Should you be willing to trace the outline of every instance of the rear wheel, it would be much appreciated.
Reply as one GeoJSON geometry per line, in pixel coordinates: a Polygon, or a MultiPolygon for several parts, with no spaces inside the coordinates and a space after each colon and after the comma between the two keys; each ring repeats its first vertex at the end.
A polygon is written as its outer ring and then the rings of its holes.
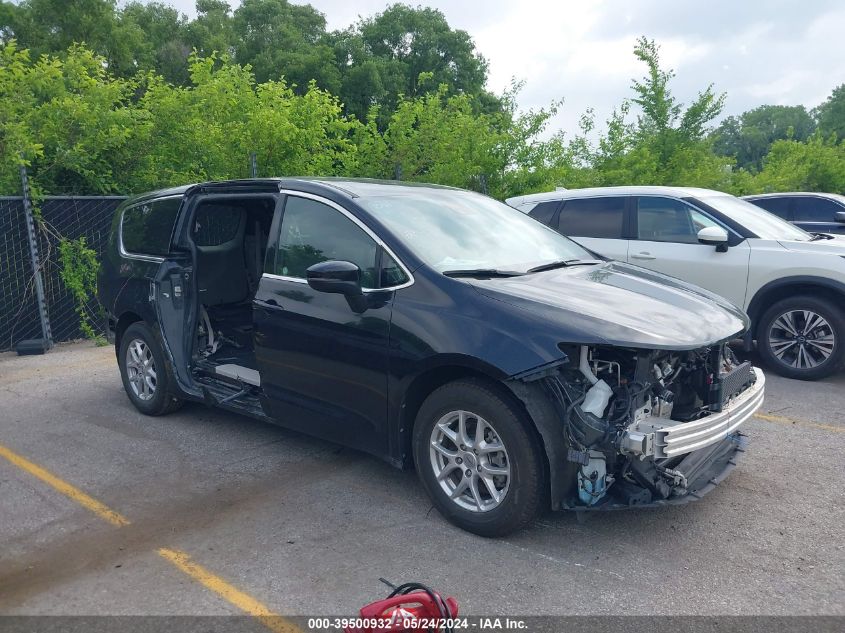
{"type": "Polygon", "coordinates": [[[531,420],[495,387],[476,380],[463,380],[447,384],[434,391],[420,408],[414,428],[414,454],[417,471],[424,487],[441,514],[461,528],[483,536],[501,536],[522,528],[537,515],[543,496],[543,472],[540,447],[530,430],[531,420]]]}
{"type": "Polygon", "coordinates": [[[814,380],[828,376],[841,367],[845,353],[845,320],[837,306],[826,299],[807,296],[799,296],[781,300],[770,307],[762,316],[758,324],[757,339],[760,356],[771,370],[786,377],[804,380],[814,380]]]}
{"type": "Polygon", "coordinates": [[[122,381],[126,392],[135,407],[141,412],[147,415],[161,415],[174,411],[182,405],[182,401],[168,392],[169,372],[163,351],[151,329],[144,323],[138,322],[130,325],[122,335],[118,358],[122,381]]]}

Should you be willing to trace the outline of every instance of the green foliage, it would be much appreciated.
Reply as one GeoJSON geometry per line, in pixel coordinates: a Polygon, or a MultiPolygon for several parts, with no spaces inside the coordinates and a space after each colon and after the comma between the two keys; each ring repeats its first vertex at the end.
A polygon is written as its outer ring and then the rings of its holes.
{"type": "Polygon", "coordinates": [[[331,36],[341,77],[340,97],[350,112],[363,120],[373,105],[378,105],[383,118],[380,122],[384,123],[400,101],[399,94],[409,99],[431,92],[439,92],[440,86],[446,85],[450,94],[467,94],[480,98],[472,104],[475,112],[496,110],[497,103],[484,89],[488,66],[486,60],[476,52],[472,39],[466,31],[451,29],[442,12],[432,8],[394,4],[375,16],[361,20],[355,26],[331,36]],[[428,78],[422,84],[419,80],[422,73],[428,78]]]}
{"type": "Polygon", "coordinates": [[[62,239],[59,243],[60,276],[65,286],[70,292],[76,303],[76,310],[79,316],[80,326],[86,337],[96,340],[102,338],[95,330],[93,322],[94,315],[88,304],[95,295],[98,269],[99,265],[95,251],[88,247],[84,236],[76,240],[62,239]]]}
{"type": "Polygon", "coordinates": [[[190,20],[164,1],[131,0],[123,6],[114,0],[24,0],[17,4],[0,0],[0,44],[15,39],[37,59],[46,53],[63,59],[71,45],[82,43],[102,59],[109,74],[131,80],[138,72],[159,74],[167,82],[186,87],[191,85],[190,56],[193,50],[205,58],[215,55],[251,67],[258,83],[283,79],[298,94],[306,93],[313,80],[318,87],[340,97],[346,112],[365,122],[371,107],[379,104],[382,125],[398,103],[400,93],[411,97],[421,94],[416,82],[421,71],[434,74],[425,92],[446,83],[452,93],[466,93],[478,97],[475,108],[489,113],[500,107],[496,98],[484,90],[488,67],[467,32],[451,29],[442,13],[434,9],[395,4],[345,30],[327,33],[325,17],[311,5],[281,0],[243,0],[234,10],[227,0],[196,0],[197,17],[190,20]]]}
{"type": "Polygon", "coordinates": [[[714,132],[714,150],[718,155],[735,157],[738,167],[759,171],[762,167],[763,161],[773,143],[778,140],[791,139],[802,142],[806,141],[815,129],[816,125],[814,120],[803,106],[775,106],[765,105],[746,112],[740,115],[726,118],[714,132]]]}
{"type": "Polygon", "coordinates": [[[285,79],[288,84],[297,86],[306,91],[312,80],[321,87],[336,94],[340,87],[340,74],[334,63],[333,49],[324,41],[326,33],[326,18],[310,5],[291,4],[286,0],[244,0],[234,14],[233,27],[235,59],[240,63],[250,65],[258,82],[285,79]]]}
{"type": "MultiPolygon", "coordinates": [[[[126,79],[109,73],[109,61],[81,45],[72,45],[60,55],[33,58],[12,40],[0,48],[0,194],[19,192],[19,166],[26,163],[34,191],[55,194],[132,193],[190,182],[246,177],[250,152],[256,152],[260,175],[344,175],[434,182],[476,189],[500,198],[554,188],[627,184],[662,184],[699,186],[740,193],[786,188],[844,190],[842,141],[819,132],[802,143],[793,121],[807,122],[802,108],[759,108],[723,125],[724,130],[739,122],[742,134],[760,130],[766,143],[775,138],[758,171],[735,166],[734,158],[713,150],[725,135],[710,135],[710,128],[725,99],[709,86],[686,106],[671,94],[672,72],[661,68],[657,44],[642,37],[633,52],[646,66],[646,76],[632,83],[633,97],[617,107],[600,134],[590,111],[583,116],[580,134],[569,137],[546,130],[561,104],[523,113],[517,107],[518,84],[495,98],[496,108],[490,108],[486,97],[442,80],[442,73],[423,71],[388,107],[370,102],[363,120],[345,113],[342,102],[314,80],[296,88],[284,79],[257,81],[251,66],[236,63],[231,53],[190,54],[184,84],[177,84],[150,70],[126,79]]],[[[123,10],[146,29],[162,31],[161,42],[179,19],[166,6],[131,3],[123,10]]],[[[363,39],[365,21],[348,41],[393,56],[391,63],[409,64],[422,54],[400,37],[385,51],[363,39]]],[[[209,34],[228,21],[229,5],[219,0],[201,0],[200,13],[209,34]]],[[[283,1],[253,0],[240,7],[252,10],[293,10],[283,1]]],[[[444,34],[445,21],[435,13],[426,14],[437,27],[420,27],[418,33],[444,34]]],[[[422,15],[393,7],[388,12],[390,25],[422,15]]],[[[316,38],[322,18],[313,23],[316,38]]]]}
{"type": "Polygon", "coordinates": [[[661,68],[657,43],[641,37],[634,48],[634,55],[646,65],[647,73],[643,78],[632,82],[633,98],[615,109],[606,125],[606,130],[594,145],[586,140],[595,127],[591,112],[582,120],[582,137],[571,140],[569,154],[582,168],[561,183],[567,186],[600,186],[629,184],[676,185],[698,186],[729,190],[731,186],[731,161],[714,155],[711,142],[707,137],[709,126],[722,110],[725,96],[715,94],[711,84],[686,107],[673,96],[669,85],[675,73],[661,68]],[[637,115],[633,122],[630,115],[635,108],[637,115]]]}
{"type": "Polygon", "coordinates": [[[845,84],[841,84],[833,90],[832,94],[820,105],[815,109],[814,114],[817,119],[819,129],[823,135],[828,136],[834,135],[839,142],[845,140],[845,84]]]}
{"type": "Polygon", "coordinates": [[[820,133],[815,133],[805,144],[794,140],[779,140],[774,143],[764,161],[764,168],[753,180],[753,187],[760,191],[812,191],[841,192],[845,191],[845,145],[825,137],[820,133]]]}

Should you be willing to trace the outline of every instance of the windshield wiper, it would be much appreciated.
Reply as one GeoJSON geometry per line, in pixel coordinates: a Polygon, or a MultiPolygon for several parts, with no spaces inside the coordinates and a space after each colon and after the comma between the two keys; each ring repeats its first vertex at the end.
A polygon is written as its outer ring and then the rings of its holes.
{"type": "Polygon", "coordinates": [[[810,241],[817,241],[823,239],[828,239],[826,240],[834,239],[834,236],[830,234],[824,233],[811,233],[812,236],[810,241]]]}
{"type": "Polygon", "coordinates": [[[602,263],[602,261],[600,260],[567,259],[569,260],[560,260],[551,262],[534,267],[527,270],[528,273],[540,272],[565,267],[577,265],[589,265],[602,263]]]}
{"type": "Polygon", "coordinates": [[[443,275],[456,278],[460,277],[483,278],[502,278],[519,276],[525,274],[518,271],[491,269],[468,269],[464,270],[449,270],[441,272],[443,275]]]}

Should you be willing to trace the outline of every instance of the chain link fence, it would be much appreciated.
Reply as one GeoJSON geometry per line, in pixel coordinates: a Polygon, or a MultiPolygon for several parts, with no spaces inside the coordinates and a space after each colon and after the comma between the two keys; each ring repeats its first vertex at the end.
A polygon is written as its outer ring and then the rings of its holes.
{"type": "MultiPolygon", "coordinates": [[[[60,274],[58,236],[69,239],[86,238],[87,245],[101,256],[106,246],[115,208],[126,198],[107,196],[80,196],[76,197],[48,197],[39,204],[43,227],[38,232],[37,244],[41,263],[46,303],[54,342],[60,342],[80,338],[82,333],[74,299],[63,283],[60,274]]],[[[22,197],[0,197],[0,351],[11,350],[20,340],[41,338],[42,334],[37,303],[22,197]]],[[[93,299],[89,312],[96,314],[101,312],[93,299]]],[[[98,324],[98,330],[103,331],[102,324],[98,324]]]]}

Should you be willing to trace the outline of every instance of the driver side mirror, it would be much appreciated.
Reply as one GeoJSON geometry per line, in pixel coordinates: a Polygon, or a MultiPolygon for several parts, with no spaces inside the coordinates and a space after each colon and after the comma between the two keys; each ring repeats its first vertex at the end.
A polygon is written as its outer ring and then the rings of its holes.
{"type": "Polygon", "coordinates": [[[720,227],[712,226],[701,229],[697,234],[698,243],[716,246],[717,251],[722,252],[727,251],[728,241],[729,237],[727,231],[720,227]]]}
{"type": "Polygon", "coordinates": [[[356,264],[346,261],[331,260],[317,263],[311,266],[306,270],[306,279],[309,286],[313,289],[320,292],[338,294],[349,296],[359,296],[363,294],[361,283],[361,270],[356,264]]]}
{"type": "Polygon", "coordinates": [[[835,212],[834,217],[835,222],[840,223],[845,223],[845,211],[838,211],[840,212],[835,212]]]}

